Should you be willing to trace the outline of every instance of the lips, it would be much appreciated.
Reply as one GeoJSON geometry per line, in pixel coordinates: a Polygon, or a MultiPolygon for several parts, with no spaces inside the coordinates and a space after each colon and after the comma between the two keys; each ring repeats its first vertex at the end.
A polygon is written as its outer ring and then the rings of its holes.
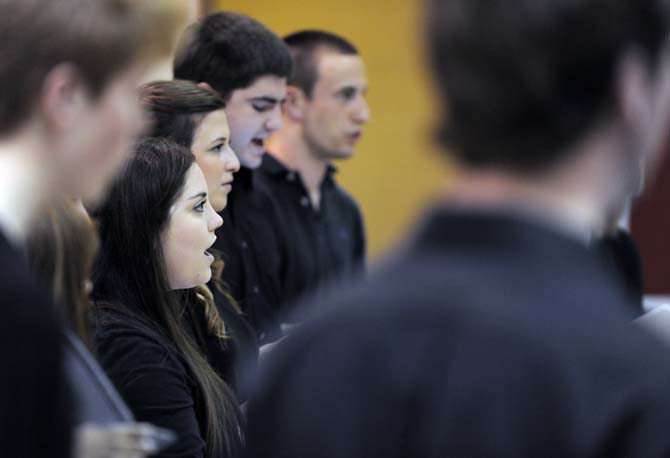
{"type": "Polygon", "coordinates": [[[353,144],[357,143],[360,139],[362,135],[362,132],[354,132],[346,135],[347,141],[352,144],[353,144]]]}
{"type": "Polygon", "coordinates": [[[207,247],[208,248],[204,251],[205,253],[206,254],[212,254],[207,251],[207,250],[213,246],[217,239],[216,235],[215,237],[214,235],[211,242],[207,247]]]}
{"type": "MultiPolygon", "coordinates": [[[[209,259],[210,263],[214,261],[214,255],[207,250],[205,250],[204,249],[203,254],[209,259]]],[[[212,241],[209,246],[210,249],[214,244],[216,240],[216,236],[214,236],[212,241]]]]}

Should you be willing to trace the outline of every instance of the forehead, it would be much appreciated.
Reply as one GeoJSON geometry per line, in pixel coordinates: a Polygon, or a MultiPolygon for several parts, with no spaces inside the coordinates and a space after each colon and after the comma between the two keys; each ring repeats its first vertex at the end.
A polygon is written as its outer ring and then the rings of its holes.
{"type": "Polygon", "coordinates": [[[251,98],[271,98],[280,100],[286,97],[286,78],[273,75],[266,75],[258,78],[251,84],[245,88],[242,88],[234,90],[231,95],[231,99],[238,98],[250,99],[251,98]]]}
{"type": "Polygon", "coordinates": [[[343,54],[331,51],[321,51],[317,56],[318,79],[317,84],[330,87],[351,85],[358,86],[363,86],[367,85],[366,71],[364,62],[359,55],[353,55],[343,54]]]}
{"type": "Polygon", "coordinates": [[[220,109],[206,114],[199,123],[196,130],[196,136],[207,135],[215,135],[222,136],[220,135],[226,136],[229,129],[228,120],[224,109],[220,109]]]}
{"type": "Polygon", "coordinates": [[[185,200],[189,199],[194,195],[202,192],[207,193],[207,187],[203,172],[198,165],[194,162],[187,173],[182,192],[180,196],[179,200],[185,200]]]}

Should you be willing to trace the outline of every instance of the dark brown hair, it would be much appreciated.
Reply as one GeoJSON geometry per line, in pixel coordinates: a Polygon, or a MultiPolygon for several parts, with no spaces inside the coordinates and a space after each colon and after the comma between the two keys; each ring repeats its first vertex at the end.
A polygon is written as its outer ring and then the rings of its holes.
{"type": "Polygon", "coordinates": [[[358,55],[358,51],[352,43],[340,36],[321,30],[302,30],[283,37],[292,57],[293,66],[291,76],[288,81],[289,85],[300,87],[307,97],[311,98],[314,87],[319,78],[318,69],[318,57],[320,51],[327,51],[347,55],[358,55]]]}
{"type": "Polygon", "coordinates": [[[63,308],[64,314],[75,333],[91,348],[92,344],[89,319],[90,305],[86,283],[90,280],[91,270],[98,247],[98,239],[92,224],[84,209],[68,198],[53,199],[32,226],[27,239],[27,251],[29,262],[34,272],[52,292],[55,302],[63,308]]]}
{"type": "Polygon", "coordinates": [[[168,138],[190,149],[199,118],[210,112],[225,108],[226,104],[222,98],[211,90],[199,86],[192,81],[180,80],[171,81],[157,81],[146,84],[140,88],[140,98],[143,108],[149,115],[151,120],[150,135],[154,137],[168,138]]]}
{"type": "Polygon", "coordinates": [[[0,134],[10,134],[29,117],[39,96],[41,87],[50,71],[58,65],[65,63],[73,65],[93,96],[99,95],[110,81],[139,57],[149,60],[170,53],[179,21],[175,14],[180,10],[173,6],[157,7],[154,0],[0,0],[0,86],[3,92],[0,101],[0,134]]]}
{"type": "Polygon", "coordinates": [[[440,92],[439,103],[442,117],[439,124],[439,137],[459,161],[471,166],[507,168],[519,172],[531,172],[546,168],[563,159],[562,154],[600,122],[613,114],[617,68],[624,53],[634,48],[643,53],[652,69],[656,68],[670,29],[670,5],[668,0],[521,0],[508,1],[475,0],[428,0],[427,43],[435,83],[440,92]]]}
{"type": "Polygon", "coordinates": [[[234,90],[248,87],[261,77],[269,75],[288,78],[291,72],[291,57],[285,44],[278,36],[257,21],[245,15],[228,12],[220,12],[206,16],[188,30],[182,38],[175,57],[173,69],[175,78],[207,83],[227,100],[234,90]]]}

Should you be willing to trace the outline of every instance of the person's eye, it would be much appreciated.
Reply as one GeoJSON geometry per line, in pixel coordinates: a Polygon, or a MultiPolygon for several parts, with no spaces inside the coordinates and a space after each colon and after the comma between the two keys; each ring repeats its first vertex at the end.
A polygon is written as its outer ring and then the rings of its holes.
{"type": "Polygon", "coordinates": [[[194,207],[194,210],[201,213],[204,212],[204,207],[207,201],[205,200],[204,200],[194,207]]]}
{"type": "Polygon", "coordinates": [[[273,108],[274,104],[264,103],[253,103],[252,105],[253,109],[257,112],[262,113],[269,111],[273,108]]]}
{"type": "Polygon", "coordinates": [[[356,95],[356,90],[353,88],[346,88],[339,92],[338,95],[341,99],[348,102],[354,99],[356,95]]]}
{"type": "Polygon", "coordinates": [[[210,149],[210,152],[219,153],[220,153],[224,150],[225,146],[225,142],[223,142],[217,144],[210,149]]]}

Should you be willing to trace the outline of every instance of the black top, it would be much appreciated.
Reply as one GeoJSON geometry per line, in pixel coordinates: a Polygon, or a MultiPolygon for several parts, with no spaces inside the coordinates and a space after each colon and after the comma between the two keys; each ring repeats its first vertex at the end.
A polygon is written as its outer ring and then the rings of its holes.
{"type": "Polygon", "coordinates": [[[167,458],[204,458],[206,449],[205,436],[206,414],[202,393],[187,364],[171,342],[151,326],[119,308],[96,304],[96,335],[97,351],[102,365],[138,421],[146,421],[175,432],[178,438],[176,443],[156,456],[167,458]]]}
{"type": "Polygon", "coordinates": [[[595,247],[600,253],[608,268],[611,269],[619,280],[621,285],[629,295],[636,314],[641,315],[643,312],[643,283],[642,262],[634,240],[630,234],[624,230],[620,229],[615,232],[607,235],[596,241],[595,247]]]}
{"type": "MultiPolygon", "coordinates": [[[[284,260],[283,245],[280,238],[285,232],[282,228],[283,223],[277,212],[277,207],[262,184],[258,183],[257,172],[243,167],[236,175],[232,192],[228,195],[228,205],[221,213],[224,223],[216,232],[217,238],[214,248],[220,253],[225,265],[222,276],[232,295],[257,333],[261,343],[274,341],[281,336],[280,322],[277,316],[279,304],[283,302],[283,292],[284,260]]],[[[219,305],[220,311],[225,307],[219,305]]]]}
{"type": "Polygon", "coordinates": [[[108,423],[131,422],[135,421],[132,414],[118,393],[102,368],[80,339],[73,332],[68,330],[65,334],[65,344],[64,361],[67,377],[71,387],[72,400],[74,405],[74,424],[79,424],[89,422],[100,424],[108,423]]]}
{"type": "Polygon", "coordinates": [[[0,236],[0,307],[2,314],[0,321],[0,360],[2,364],[0,371],[0,456],[16,458],[70,457],[70,439],[72,431],[71,409],[66,381],[62,366],[62,327],[55,314],[55,308],[48,294],[34,282],[24,258],[12,248],[1,233],[0,236]]]}
{"type": "Polygon", "coordinates": [[[248,399],[252,385],[255,381],[259,350],[255,332],[243,316],[233,307],[228,298],[220,293],[215,286],[211,284],[211,290],[216,302],[220,317],[224,323],[228,338],[223,340],[209,332],[207,320],[202,309],[197,307],[187,307],[184,314],[185,320],[188,324],[196,342],[212,367],[234,392],[239,403],[243,403],[248,399]]]}
{"type": "Polygon", "coordinates": [[[276,351],[256,400],[250,404],[248,427],[249,456],[344,458],[435,457],[655,457],[670,456],[670,361],[665,347],[628,323],[633,316],[625,298],[591,250],[546,226],[515,217],[437,210],[421,228],[415,240],[391,262],[364,282],[341,291],[321,318],[289,335],[276,351]]]}
{"type": "Polygon", "coordinates": [[[291,307],[292,303],[332,281],[345,279],[362,270],[365,262],[366,243],[363,219],[359,207],[352,197],[335,182],[336,168],[329,165],[320,187],[320,204],[318,210],[312,206],[307,190],[299,173],[289,169],[270,154],[266,154],[260,169],[262,180],[279,206],[279,212],[285,223],[286,235],[282,240],[285,245],[286,259],[286,271],[283,284],[284,290],[281,317],[282,321],[301,321],[306,310],[296,310],[291,307]]]}

